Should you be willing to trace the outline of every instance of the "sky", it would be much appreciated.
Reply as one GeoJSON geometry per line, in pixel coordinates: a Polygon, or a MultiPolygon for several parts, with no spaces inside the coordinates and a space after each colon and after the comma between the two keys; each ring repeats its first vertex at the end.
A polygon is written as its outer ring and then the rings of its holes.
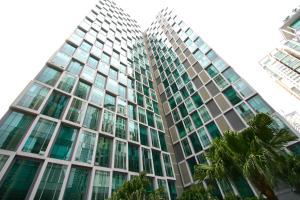
{"type": "MultiPolygon", "coordinates": [[[[233,0],[180,0],[115,0],[118,6],[122,8],[138,21],[144,31],[148,27],[162,8],[169,7],[189,26],[199,35],[256,90],[260,93],[263,98],[277,111],[286,114],[294,110],[300,111],[300,101],[278,86],[261,67],[258,63],[268,52],[277,47],[283,38],[279,30],[284,18],[291,13],[292,9],[300,5],[298,0],[253,0],[249,1],[233,0]]],[[[1,27],[0,36],[0,118],[7,111],[9,106],[26,86],[38,73],[52,54],[59,48],[95,4],[96,0],[20,0],[11,0],[9,1],[0,1],[0,23],[1,27]]]]}

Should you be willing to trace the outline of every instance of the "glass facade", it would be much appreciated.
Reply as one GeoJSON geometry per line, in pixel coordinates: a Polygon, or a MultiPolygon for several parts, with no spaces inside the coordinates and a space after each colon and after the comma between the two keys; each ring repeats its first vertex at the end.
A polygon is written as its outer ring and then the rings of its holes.
{"type": "MultiPolygon", "coordinates": [[[[165,199],[175,199],[182,189],[193,183],[194,165],[207,162],[204,153],[215,138],[222,137],[225,130],[236,127],[237,121],[241,127],[246,127],[250,118],[259,112],[267,112],[271,114],[275,111],[210,47],[175,15],[164,8],[144,35],[136,21],[116,5],[108,0],[101,0],[97,4],[78,26],[57,52],[49,59],[41,71],[14,102],[0,122],[0,170],[2,175],[0,179],[0,199],[76,199],[106,199],[126,181],[141,171],[146,171],[151,184],[151,191],[162,186],[165,190],[165,199]]],[[[220,185],[224,193],[230,192],[230,184],[246,186],[245,180],[236,180],[235,183],[215,180],[209,183],[213,186],[220,185]]],[[[236,189],[242,196],[252,196],[252,191],[249,186],[247,190],[236,189]]],[[[299,152],[297,148],[290,148],[295,152],[299,152]]],[[[218,195],[222,195],[219,190],[215,190],[218,195]]]]}

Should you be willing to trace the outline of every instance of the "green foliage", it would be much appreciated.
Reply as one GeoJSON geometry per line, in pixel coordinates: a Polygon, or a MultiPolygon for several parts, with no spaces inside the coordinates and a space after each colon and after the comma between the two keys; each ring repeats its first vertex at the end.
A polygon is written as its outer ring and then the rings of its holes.
{"type": "MultiPolygon", "coordinates": [[[[199,180],[203,180],[206,178],[228,178],[243,175],[248,178],[258,189],[270,199],[277,199],[272,189],[283,175],[289,171],[287,167],[289,164],[286,154],[283,150],[288,143],[295,140],[296,136],[292,135],[287,129],[280,129],[275,126],[273,120],[268,114],[260,113],[255,116],[249,123],[249,127],[239,132],[229,131],[225,133],[223,138],[215,139],[207,154],[207,158],[211,161],[211,165],[203,164],[196,166],[195,171],[195,178],[199,180]]],[[[291,177],[298,177],[300,176],[295,160],[290,163],[295,170],[292,171],[291,177]]],[[[291,184],[293,181],[291,178],[290,180],[291,184]]]]}
{"type": "Polygon", "coordinates": [[[183,192],[178,200],[218,200],[211,196],[211,194],[210,191],[205,190],[205,189],[202,184],[199,183],[191,186],[183,191],[183,192]]]}
{"type": "Polygon", "coordinates": [[[163,198],[164,192],[164,188],[160,188],[152,192],[147,191],[147,188],[149,188],[150,184],[149,180],[147,179],[146,174],[145,172],[141,172],[140,175],[133,178],[129,181],[126,181],[117,191],[113,193],[111,198],[108,200],[142,200],[146,199],[153,200],[162,200],[163,198]]]}

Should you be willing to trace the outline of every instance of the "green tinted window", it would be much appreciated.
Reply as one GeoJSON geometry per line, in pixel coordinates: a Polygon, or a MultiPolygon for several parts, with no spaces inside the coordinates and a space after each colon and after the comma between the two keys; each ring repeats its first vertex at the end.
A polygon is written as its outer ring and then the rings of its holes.
{"type": "Polygon", "coordinates": [[[38,161],[34,160],[24,159],[17,157],[13,163],[12,167],[8,170],[2,181],[0,185],[0,195],[1,199],[15,200],[19,200],[26,199],[27,194],[32,184],[35,179],[35,177],[39,168],[40,163],[38,161]]]}
{"type": "Polygon", "coordinates": [[[46,168],[41,181],[37,190],[37,192],[34,199],[37,200],[49,199],[50,196],[52,200],[60,198],[59,197],[59,196],[64,179],[64,178],[66,174],[67,166],[51,163],[49,161],[46,168]]]}
{"type": "Polygon", "coordinates": [[[99,123],[100,119],[100,112],[99,108],[94,107],[92,106],[88,106],[86,112],[83,124],[84,127],[89,128],[94,130],[98,130],[99,123]]]}
{"type": "Polygon", "coordinates": [[[81,132],[78,139],[79,139],[79,143],[77,149],[75,160],[78,161],[87,163],[91,164],[92,162],[93,153],[95,144],[96,136],[95,134],[87,131],[82,131],[84,132],[81,132]]]}
{"type": "Polygon", "coordinates": [[[227,80],[231,83],[232,83],[239,79],[239,75],[231,68],[226,69],[223,73],[222,73],[227,80]]]}
{"type": "Polygon", "coordinates": [[[181,138],[185,136],[186,135],[186,131],[182,122],[178,122],[180,123],[176,124],[177,129],[179,134],[181,138]]]}
{"type": "Polygon", "coordinates": [[[115,115],[114,114],[110,112],[105,110],[104,113],[103,117],[102,128],[101,130],[108,133],[113,134],[113,128],[115,119],[115,115]]]}
{"type": "Polygon", "coordinates": [[[203,125],[203,123],[197,111],[195,111],[195,112],[191,114],[191,116],[196,128],[198,128],[203,125]]]}
{"type": "Polygon", "coordinates": [[[66,73],[62,78],[58,85],[58,88],[66,92],[70,93],[72,90],[75,83],[76,79],[73,75],[69,74],[66,73]]]}
{"type": "Polygon", "coordinates": [[[74,94],[75,95],[83,99],[87,99],[87,97],[88,97],[91,86],[83,82],[79,81],[79,82],[77,86],[76,90],[74,94]]]}
{"type": "Polygon", "coordinates": [[[210,66],[206,68],[206,70],[210,76],[212,78],[218,74],[219,73],[218,70],[214,67],[215,66],[211,64],[210,66]]]}
{"type": "Polygon", "coordinates": [[[259,112],[268,113],[270,114],[274,112],[270,106],[269,108],[269,106],[259,95],[255,95],[255,96],[251,98],[247,101],[254,110],[259,113],[259,112]]]}
{"type": "Polygon", "coordinates": [[[19,112],[15,112],[13,111],[3,118],[0,125],[0,148],[8,150],[16,150],[17,147],[19,143],[25,134],[32,123],[34,118],[30,115],[24,114],[19,112]]]}
{"type": "Polygon", "coordinates": [[[151,157],[150,150],[143,148],[142,148],[143,164],[143,170],[147,172],[148,173],[152,174],[153,173],[152,170],[152,161],[151,157]]]}
{"type": "Polygon", "coordinates": [[[146,126],[141,125],[139,126],[140,128],[140,136],[141,144],[144,145],[148,146],[149,145],[148,142],[148,130],[146,126]]]}
{"type": "Polygon", "coordinates": [[[48,67],[46,67],[39,75],[36,79],[44,83],[49,85],[54,86],[57,81],[58,80],[61,73],[58,71],[52,68],[48,67]]]}
{"type": "Polygon", "coordinates": [[[153,161],[154,165],[154,169],[155,175],[159,176],[163,176],[162,168],[161,163],[160,152],[153,150],[152,151],[153,161]]]}
{"type": "Polygon", "coordinates": [[[55,158],[65,160],[70,160],[72,155],[73,148],[74,148],[78,130],[74,128],[68,126],[62,125],[59,132],[55,142],[52,148],[50,155],[51,158],[55,158]]]}
{"type": "Polygon", "coordinates": [[[39,84],[35,83],[33,83],[22,97],[18,102],[17,105],[20,106],[33,109],[37,111],[44,100],[47,95],[49,91],[49,89],[39,84]]]}
{"type": "Polygon", "coordinates": [[[220,131],[219,130],[214,122],[210,122],[210,123],[206,125],[206,127],[212,139],[213,137],[213,139],[221,137],[220,131]]]}
{"type": "Polygon", "coordinates": [[[231,103],[233,105],[237,104],[238,103],[242,100],[238,93],[231,87],[230,87],[223,91],[224,94],[231,103]]]}
{"type": "Polygon", "coordinates": [[[104,108],[106,108],[112,111],[115,111],[116,105],[116,99],[115,97],[108,94],[105,95],[104,104],[104,108]]]}
{"type": "Polygon", "coordinates": [[[77,123],[81,123],[82,118],[84,113],[83,113],[86,106],[86,103],[78,99],[74,98],[72,102],[66,117],[67,120],[77,123]]]}
{"type": "Polygon", "coordinates": [[[116,126],[115,133],[116,137],[122,138],[125,139],[127,138],[126,132],[127,128],[127,120],[125,118],[118,116],[117,115],[116,122],[116,126]]]}
{"type": "Polygon", "coordinates": [[[162,150],[167,152],[167,150],[168,152],[166,143],[165,138],[165,133],[164,132],[160,132],[159,130],[158,134],[159,132],[159,137],[160,141],[161,149],[162,150]]]}
{"type": "Polygon", "coordinates": [[[96,77],[94,85],[99,88],[102,89],[106,88],[105,87],[106,79],[106,77],[100,74],[97,74],[96,77]]]}
{"type": "Polygon", "coordinates": [[[189,137],[192,144],[193,148],[196,153],[202,150],[203,149],[201,144],[196,133],[194,133],[189,136],[189,137]]]}
{"type": "Polygon", "coordinates": [[[191,149],[188,141],[187,138],[181,141],[182,145],[182,147],[184,151],[186,157],[190,156],[192,154],[192,150],[191,149]]]}
{"type": "Polygon", "coordinates": [[[124,173],[117,172],[113,172],[112,185],[112,193],[114,192],[124,184],[127,179],[127,175],[124,173]]]}
{"type": "Polygon", "coordinates": [[[174,174],[173,173],[171,161],[170,156],[167,154],[162,154],[163,156],[164,163],[165,167],[166,175],[170,177],[173,177],[174,174]]]}
{"type": "Polygon", "coordinates": [[[121,141],[116,140],[115,145],[115,150],[114,163],[114,167],[117,168],[126,169],[126,143],[121,141]]]}
{"type": "Polygon", "coordinates": [[[99,136],[98,138],[98,142],[96,152],[95,166],[96,165],[104,167],[110,167],[111,159],[112,141],[111,139],[105,137],[99,136]]]}
{"type": "Polygon", "coordinates": [[[83,200],[87,198],[87,193],[89,177],[89,170],[87,169],[76,167],[72,167],[70,173],[65,191],[63,199],[66,200],[83,200]]]}
{"type": "Polygon", "coordinates": [[[32,131],[24,146],[22,151],[27,152],[35,153],[37,154],[44,155],[47,148],[50,140],[52,136],[56,126],[56,122],[54,122],[40,118],[39,120],[32,131]]]}
{"type": "Polygon", "coordinates": [[[129,165],[129,171],[138,172],[139,172],[139,147],[135,145],[129,144],[128,145],[128,157],[129,161],[128,159],[129,165]]]}
{"type": "Polygon", "coordinates": [[[60,118],[65,107],[66,107],[69,100],[69,97],[58,92],[54,91],[48,99],[48,100],[42,112],[42,114],[55,118],[60,118]]]}
{"type": "Polygon", "coordinates": [[[81,64],[78,62],[74,60],[72,60],[69,65],[67,71],[68,71],[75,75],[79,75],[83,67],[82,64],[81,64]]]}
{"type": "Polygon", "coordinates": [[[109,191],[110,173],[105,171],[98,171],[98,169],[95,173],[93,186],[92,199],[93,200],[100,199],[100,200],[104,199],[103,200],[108,198],[109,191]]]}

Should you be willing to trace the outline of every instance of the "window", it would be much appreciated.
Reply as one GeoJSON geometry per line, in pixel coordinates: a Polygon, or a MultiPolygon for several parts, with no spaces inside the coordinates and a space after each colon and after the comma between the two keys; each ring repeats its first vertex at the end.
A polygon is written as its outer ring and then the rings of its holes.
{"type": "Polygon", "coordinates": [[[92,195],[92,199],[107,199],[109,194],[109,188],[110,176],[110,172],[96,170],[95,173],[93,187],[92,195]]]}
{"type": "Polygon", "coordinates": [[[44,68],[42,72],[38,75],[37,80],[44,83],[49,85],[54,86],[59,78],[61,73],[58,71],[52,68],[48,67],[47,67],[45,68],[44,68]]]}
{"type": "Polygon", "coordinates": [[[95,165],[101,166],[104,167],[110,167],[111,159],[112,141],[112,139],[107,138],[100,135],[99,134],[98,141],[96,152],[95,165]]]}
{"type": "Polygon", "coordinates": [[[195,107],[200,107],[203,103],[203,102],[199,94],[197,93],[195,93],[192,97],[193,100],[195,105],[197,106],[195,107]]]}
{"type": "Polygon", "coordinates": [[[186,157],[190,156],[192,153],[189,143],[186,137],[185,139],[181,141],[182,145],[182,147],[184,151],[186,157]]]}
{"type": "Polygon", "coordinates": [[[73,57],[82,63],[86,63],[87,60],[89,56],[89,53],[85,51],[80,48],[77,48],[76,52],[74,53],[73,57]]]}
{"type": "Polygon", "coordinates": [[[196,153],[202,150],[202,146],[200,142],[196,133],[194,133],[189,136],[190,142],[191,142],[195,153],[196,153]]]}
{"type": "Polygon", "coordinates": [[[77,123],[81,123],[81,122],[83,115],[84,110],[86,106],[86,103],[81,101],[81,100],[74,98],[72,102],[66,117],[67,120],[77,123]]]}
{"type": "Polygon", "coordinates": [[[115,157],[114,163],[114,167],[117,168],[126,169],[126,143],[121,141],[116,140],[115,149],[115,154],[114,159],[115,157]]]}
{"type": "Polygon", "coordinates": [[[50,97],[49,97],[47,102],[42,112],[42,114],[55,118],[60,118],[63,111],[65,107],[66,107],[69,100],[69,97],[60,93],[53,91],[53,92],[50,97]]]}
{"type": "Polygon", "coordinates": [[[126,99],[126,87],[123,86],[119,84],[118,91],[119,96],[124,97],[122,98],[126,99]]]}
{"type": "Polygon", "coordinates": [[[186,131],[182,122],[178,122],[180,123],[176,124],[177,129],[179,134],[181,138],[185,136],[186,135],[186,131]]]}
{"type": "Polygon", "coordinates": [[[74,60],[72,60],[69,65],[67,71],[68,71],[73,74],[75,75],[79,75],[83,67],[82,64],[74,60]]]}
{"type": "Polygon", "coordinates": [[[133,141],[137,141],[138,143],[138,123],[133,121],[129,121],[128,123],[129,139],[133,141]]]}
{"type": "Polygon", "coordinates": [[[149,146],[148,141],[148,129],[147,127],[140,124],[139,126],[140,130],[140,140],[142,145],[144,145],[149,146]]]}
{"type": "Polygon", "coordinates": [[[236,107],[236,109],[240,116],[242,116],[243,119],[247,122],[249,122],[254,116],[253,112],[250,110],[249,106],[244,103],[240,104],[240,105],[236,107]]]}
{"type": "Polygon", "coordinates": [[[90,82],[93,82],[96,75],[96,71],[93,69],[87,66],[85,66],[82,71],[81,76],[81,77],[90,82]]]}
{"type": "Polygon", "coordinates": [[[51,63],[52,63],[57,66],[63,68],[68,64],[70,60],[70,56],[69,56],[66,54],[61,52],[57,52],[51,59],[51,63]]]}
{"type": "Polygon", "coordinates": [[[49,91],[49,89],[39,84],[35,83],[33,83],[27,90],[26,92],[18,102],[17,105],[35,110],[38,110],[40,106],[44,100],[47,95],[49,91]]]}
{"type": "Polygon", "coordinates": [[[154,165],[154,169],[155,175],[159,176],[163,176],[162,167],[161,163],[160,152],[153,150],[152,151],[153,161],[154,165]]]}
{"type": "Polygon", "coordinates": [[[153,173],[152,168],[152,161],[151,157],[150,150],[145,148],[142,148],[143,164],[143,170],[147,172],[148,173],[152,174],[153,173]]]}
{"type": "Polygon", "coordinates": [[[173,177],[174,176],[170,157],[168,154],[162,154],[163,156],[164,163],[166,175],[170,177],[173,177]]]}
{"type": "Polygon", "coordinates": [[[243,97],[247,97],[254,93],[254,92],[247,83],[240,79],[241,80],[236,81],[234,84],[235,87],[240,93],[243,97]]]}
{"type": "Polygon", "coordinates": [[[118,116],[116,118],[116,126],[115,133],[116,137],[122,138],[125,139],[127,138],[126,132],[127,128],[127,122],[125,118],[118,116]]]}
{"type": "Polygon", "coordinates": [[[131,120],[132,119],[136,120],[136,107],[132,104],[128,104],[128,116],[131,120]]]}
{"type": "Polygon", "coordinates": [[[73,75],[66,73],[65,73],[58,85],[58,89],[60,89],[68,93],[70,93],[72,90],[75,83],[76,79],[73,75]]]}
{"type": "Polygon", "coordinates": [[[115,97],[108,94],[105,95],[104,104],[104,108],[109,109],[107,110],[115,111],[116,105],[116,99],[115,97]]]}
{"type": "Polygon", "coordinates": [[[203,123],[197,111],[196,111],[192,113],[191,116],[192,119],[196,128],[198,128],[203,125],[203,123]]]}
{"type": "Polygon", "coordinates": [[[160,148],[158,135],[156,130],[152,129],[150,129],[151,136],[152,144],[153,147],[160,148]]]}
{"type": "Polygon", "coordinates": [[[96,76],[96,77],[94,85],[99,88],[101,89],[105,89],[106,79],[106,77],[98,73],[96,76]]]}
{"type": "Polygon", "coordinates": [[[146,121],[146,115],[145,110],[139,107],[138,109],[139,115],[139,122],[146,123],[144,124],[148,123],[146,121]]]}
{"type": "Polygon", "coordinates": [[[83,99],[87,99],[87,97],[88,97],[91,86],[81,81],[80,80],[75,91],[74,95],[75,95],[83,99]]]}
{"type": "Polygon", "coordinates": [[[58,199],[66,172],[67,170],[67,166],[51,163],[49,162],[44,173],[41,181],[37,190],[37,192],[34,199],[39,200],[46,199],[50,197],[53,199],[58,199]],[[55,183],[55,187],[53,187],[54,185],[55,183]]]}
{"type": "Polygon", "coordinates": [[[90,100],[91,102],[101,106],[103,105],[104,97],[104,91],[94,87],[91,91],[90,96],[90,100]]]}
{"type": "Polygon", "coordinates": [[[232,83],[239,79],[239,75],[231,68],[226,69],[223,73],[222,73],[227,80],[231,83],[232,83]]]}
{"type": "Polygon", "coordinates": [[[197,133],[201,141],[203,146],[206,147],[211,144],[209,137],[207,135],[206,131],[203,127],[201,128],[197,131],[197,133]]]}
{"type": "Polygon", "coordinates": [[[107,81],[106,90],[107,90],[117,95],[118,93],[118,86],[119,86],[117,82],[116,81],[109,78],[107,81]]]}
{"type": "Polygon", "coordinates": [[[85,199],[87,194],[88,185],[89,179],[89,170],[85,168],[73,167],[72,166],[70,173],[66,187],[63,199],[66,200],[78,200],[85,199]]]}
{"type": "Polygon", "coordinates": [[[109,77],[115,80],[119,79],[118,78],[118,71],[112,68],[110,68],[109,71],[109,77]]]}
{"type": "Polygon", "coordinates": [[[199,63],[203,68],[207,67],[210,63],[210,61],[202,52],[198,50],[198,51],[195,52],[194,55],[196,59],[197,59],[199,63]]]}
{"type": "Polygon", "coordinates": [[[13,163],[11,168],[9,168],[0,185],[0,196],[4,199],[26,199],[27,194],[30,190],[31,186],[35,179],[38,171],[39,170],[40,162],[35,160],[24,159],[19,157],[16,157],[15,161],[13,163]]]}
{"type": "Polygon", "coordinates": [[[113,113],[110,112],[105,110],[104,113],[103,117],[102,128],[101,130],[108,133],[113,134],[113,127],[115,118],[113,113]]]}
{"type": "Polygon", "coordinates": [[[88,42],[84,41],[83,41],[80,47],[81,49],[87,52],[89,52],[90,51],[92,47],[88,42]]]}
{"type": "Polygon", "coordinates": [[[232,105],[236,105],[238,103],[242,100],[241,98],[235,90],[230,86],[230,87],[223,91],[224,94],[231,103],[232,105]]]}
{"type": "Polygon", "coordinates": [[[123,115],[127,115],[126,105],[127,105],[125,100],[118,98],[117,101],[117,113],[123,115]]]}
{"type": "Polygon", "coordinates": [[[0,154],[0,172],[2,170],[7,161],[9,157],[8,155],[4,155],[0,154]]]}
{"type": "Polygon", "coordinates": [[[61,49],[62,52],[70,56],[72,56],[76,49],[76,48],[69,44],[70,43],[65,43],[61,49]]]}
{"type": "Polygon", "coordinates": [[[44,155],[47,148],[50,140],[52,136],[56,126],[56,122],[54,122],[40,118],[36,124],[30,135],[25,144],[22,151],[27,152],[34,153],[42,155],[44,155]]]}
{"type": "Polygon", "coordinates": [[[225,88],[229,85],[224,78],[220,75],[219,75],[215,77],[214,80],[217,85],[221,90],[225,88]]]}
{"type": "Polygon", "coordinates": [[[215,139],[221,137],[220,131],[219,130],[214,122],[213,121],[208,124],[206,126],[207,129],[209,134],[210,134],[211,138],[215,139]]]}
{"type": "Polygon", "coordinates": [[[87,108],[83,124],[84,127],[89,128],[94,130],[98,130],[99,123],[100,119],[100,110],[97,108],[93,106],[90,106],[90,104],[87,108]]]}
{"type": "Polygon", "coordinates": [[[112,185],[112,191],[111,191],[112,193],[119,189],[125,182],[127,179],[127,174],[118,172],[113,172],[112,185]]]}
{"type": "Polygon", "coordinates": [[[25,134],[32,123],[34,118],[33,116],[26,114],[25,114],[18,112],[12,111],[1,120],[0,129],[0,147],[1,149],[12,150],[16,150],[17,147],[19,143],[25,134]]]}
{"type": "Polygon", "coordinates": [[[104,53],[103,53],[101,57],[101,61],[107,64],[110,64],[110,56],[108,54],[104,53]]]}
{"type": "Polygon", "coordinates": [[[203,107],[200,107],[198,111],[199,111],[200,115],[202,118],[204,122],[206,122],[210,120],[211,118],[211,117],[208,111],[207,112],[207,108],[205,106],[201,106],[203,107]]]}
{"type": "Polygon", "coordinates": [[[153,115],[153,113],[147,110],[147,117],[148,125],[154,127],[155,127],[153,115]]]}
{"type": "Polygon", "coordinates": [[[194,130],[194,128],[190,119],[189,116],[183,120],[185,127],[188,133],[189,132],[190,132],[194,130]]]}
{"type": "Polygon", "coordinates": [[[76,137],[77,139],[78,130],[74,128],[65,125],[61,125],[58,135],[54,144],[51,151],[50,156],[51,158],[55,158],[65,160],[70,160],[71,158],[73,149],[75,145],[76,137]]]}
{"type": "Polygon", "coordinates": [[[91,56],[90,55],[87,61],[87,65],[94,69],[97,69],[98,63],[99,61],[95,58],[91,56]]]}
{"type": "Polygon", "coordinates": [[[128,144],[128,159],[129,171],[138,172],[139,172],[139,147],[135,145],[131,144],[128,144]]]}
{"type": "Polygon", "coordinates": [[[92,162],[93,154],[95,143],[96,137],[95,133],[93,133],[86,131],[82,131],[79,136],[79,141],[75,158],[76,162],[77,161],[83,162],[91,164],[92,162]]]}
{"type": "Polygon", "coordinates": [[[269,106],[259,95],[255,95],[255,96],[247,100],[247,101],[250,105],[257,113],[261,112],[265,113],[269,113],[270,114],[274,112],[270,106],[269,108],[269,106]]]}

